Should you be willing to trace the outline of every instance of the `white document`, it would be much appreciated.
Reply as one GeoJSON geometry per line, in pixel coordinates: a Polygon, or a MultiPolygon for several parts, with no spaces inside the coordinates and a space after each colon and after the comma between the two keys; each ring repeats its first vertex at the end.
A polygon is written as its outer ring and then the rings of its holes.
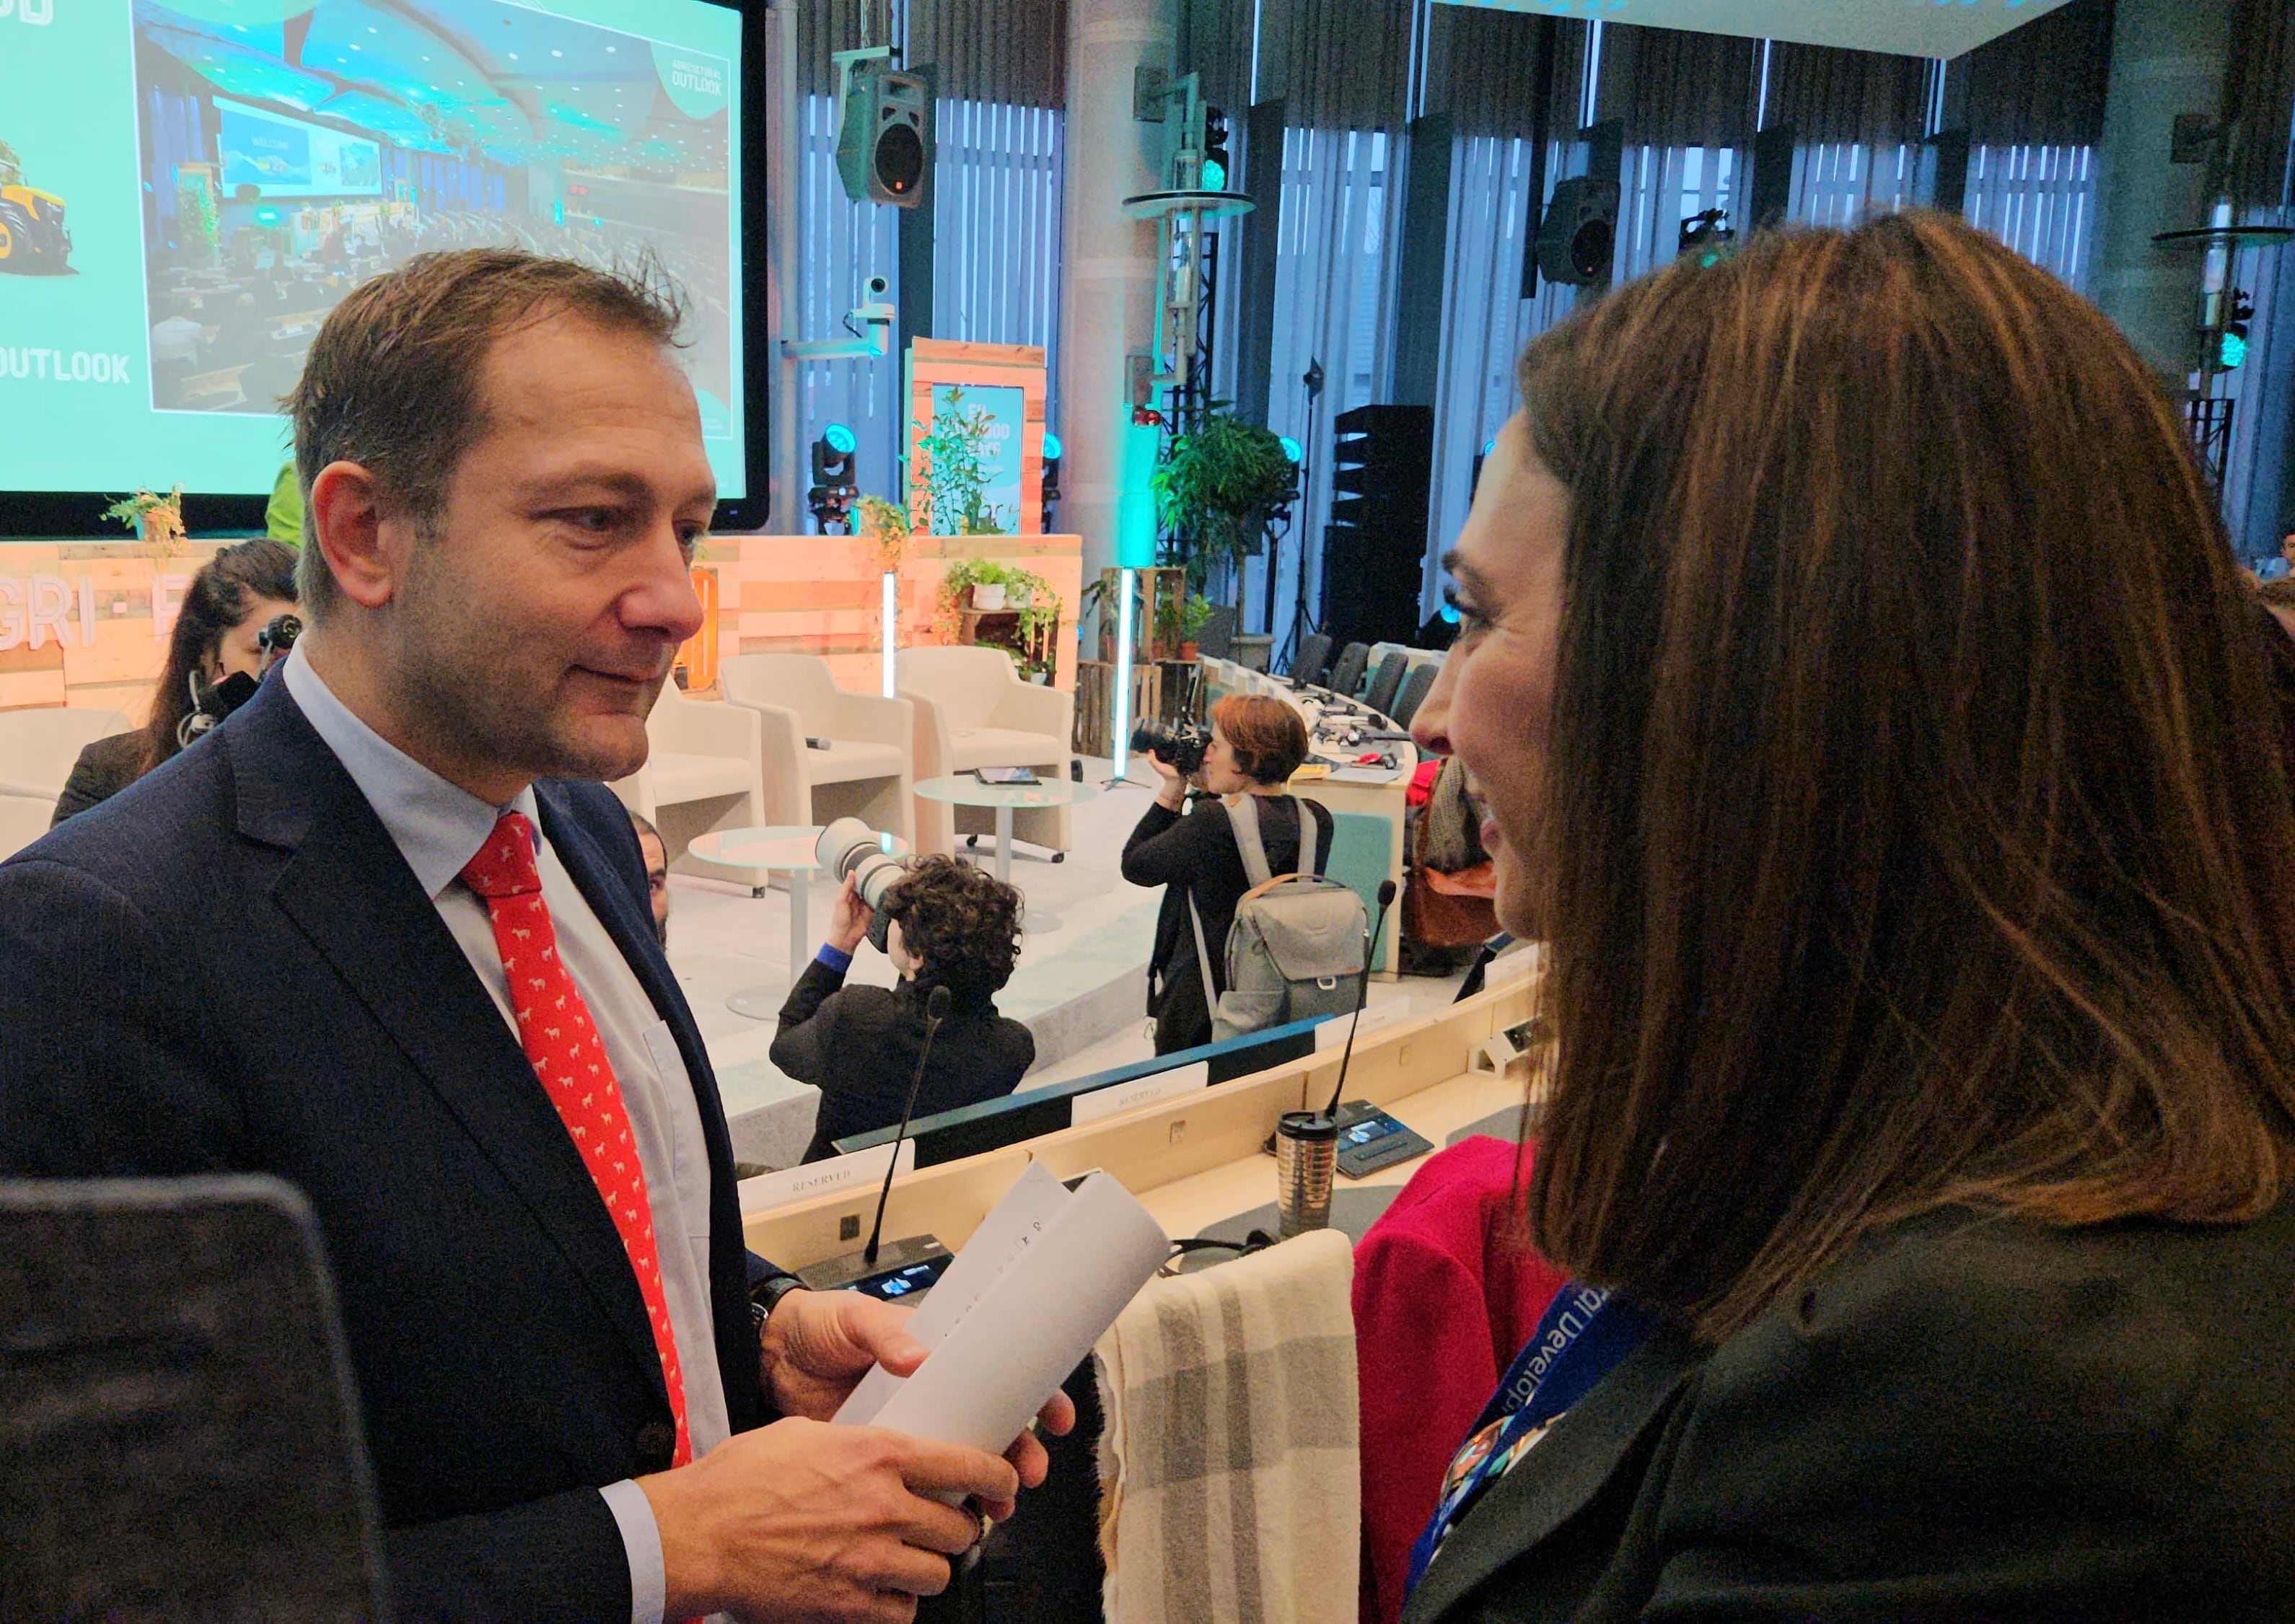
{"type": "MultiPolygon", "coordinates": [[[[894,1147],[886,1145],[764,1174],[741,1181],[737,1187],[740,1211],[747,1217],[829,1192],[857,1187],[873,1189],[881,1185],[894,1147]]],[[[898,1172],[903,1174],[914,1171],[915,1141],[904,1138],[898,1146],[898,1172]]]]}
{"type": "Polygon", "coordinates": [[[1209,1086],[1208,1062],[1197,1062],[1079,1094],[1072,1101],[1072,1125],[1078,1125],[1108,1117],[1152,1103],[1171,1099],[1209,1086]]]}
{"type": "Polygon", "coordinates": [[[1041,1163],[1033,1163],[955,1258],[908,1326],[929,1351],[923,1366],[908,1379],[894,1377],[880,1367],[869,1373],[835,1416],[839,1424],[867,1424],[1001,1454],[1167,1258],[1170,1244],[1158,1224],[1114,1178],[1094,1172],[1072,1194],[1041,1163]]]}

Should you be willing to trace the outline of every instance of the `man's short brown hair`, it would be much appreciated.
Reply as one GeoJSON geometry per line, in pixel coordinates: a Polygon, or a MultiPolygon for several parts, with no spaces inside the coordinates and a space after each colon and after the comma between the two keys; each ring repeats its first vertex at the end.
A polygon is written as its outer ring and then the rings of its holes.
{"type": "Polygon", "coordinates": [[[648,257],[628,270],[608,270],[507,249],[477,249],[421,255],[356,287],[328,316],[312,345],[300,379],[283,404],[293,422],[297,470],[306,508],[298,590],[306,617],[322,619],[338,595],[333,577],[315,539],[312,486],[319,472],[338,460],[356,462],[372,472],[387,501],[426,527],[439,515],[454,467],[486,428],[479,387],[480,372],[494,344],[514,330],[557,311],[572,311],[610,331],[636,332],[665,346],[675,343],[685,314],[682,296],[658,264],[648,257]]]}

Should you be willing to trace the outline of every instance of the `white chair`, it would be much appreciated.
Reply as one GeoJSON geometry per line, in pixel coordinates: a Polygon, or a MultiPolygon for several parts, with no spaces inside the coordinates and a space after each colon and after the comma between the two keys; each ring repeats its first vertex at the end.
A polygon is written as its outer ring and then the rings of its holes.
{"type": "MultiPolygon", "coordinates": [[[[634,774],[610,786],[626,806],[656,825],[673,866],[682,872],[707,872],[722,878],[734,876],[738,870],[694,869],[683,855],[693,836],[705,832],[761,825],[765,822],[760,716],[747,707],[689,698],[672,683],[665,685],[646,724],[650,750],[647,763],[634,774]]],[[[750,879],[753,890],[765,884],[761,872],[750,879]]]]}
{"type": "Polygon", "coordinates": [[[913,714],[911,702],[841,689],[825,659],[802,654],[746,654],[723,659],[719,673],[727,702],[753,711],[761,718],[766,823],[777,825],[825,825],[848,814],[913,844],[912,783],[913,714]],[[825,740],[827,749],[812,748],[807,739],[825,740]]]}
{"type": "Polygon", "coordinates": [[[45,835],[50,828],[55,807],[54,798],[0,793],[0,861],[4,861],[45,835]]]}
{"type": "MultiPolygon", "coordinates": [[[[1019,680],[1009,656],[993,647],[936,646],[901,649],[896,654],[896,690],[914,706],[914,777],[918,780],[964,772],[982,766],[1029,766],[1046,777],[1066,777],[1073,754],[1074,700],[1070,693],[1019,680]]],[[[950,854],[957,834],[992,834],[995,814],[984,808],[957,808],[918,797],[915,806],[915,850],[950,854]]],[[[1068,807],[1020,810],[1015,813],[1015,837],[1064,854],[1072,845],[1072,822],[1068,807]]]]}
{"type": "Polygon", "coordinates": [[[130,730],[128,718],[117,711],[67,707],[38,707],[0,712],[0,794],[46,798],[51,811],[83,748],[96,740],[130,730]]]}

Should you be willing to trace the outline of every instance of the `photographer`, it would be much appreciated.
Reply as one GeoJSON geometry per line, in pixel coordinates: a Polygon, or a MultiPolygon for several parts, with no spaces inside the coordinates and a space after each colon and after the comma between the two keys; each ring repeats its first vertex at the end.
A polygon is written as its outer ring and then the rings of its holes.
{"type": "Polygon", "coordinates": [[[1209,795],[1198,799],[1191,814],[1181,815],[1188,781],[1178,764],[1150,750],[1148,759],[1162,779],[1156,800],[1127,841],[1122,862],[1123,877],[1137,885],[1167,885],[1151,959],[1149,1004],[1158,1055],[1211,1041],[1213,1027],[1203,982],[1207,972],[1216,993],[1225,991],[1225,946],[1237,905],[1251,886],[1223,798],[1246,794],[1259,797],[1259,825],[1270,867],[1278,875],[1296,871],[1302,807],[1316,818],[1316,873],[1325,872],[1334,827],[1331,812],[1319,803],[1290,796],[1285,785],[1309,755],[1309,739],[1301,715],[1286,703],[1267,696],[1230,695],[1213,707],[1211,739],[1195,779],[1209,795]],[[1202,967],[1187,906],[1190,894],[1201,918],[1207,966],[1202,967]]]}
{"type": "Polygon", "coordinates": [[[1017,890],[952,857],[920,857],[884,897],[886,952],[902,978],[896,989],[844,985],[853,953],[869,933],[874,915],[850,876],[837,899],[826,943],[791,989],[770,1055],[786,1075],[820,1087],[822,1099],[805,1163],[832,1155],[834,1139],[895,1125],[901,1120],[927,1031],[926,1001],[934,986],[947,987],[951,1010],[935,1041],[914,1110],[919,1117],[1011,1093],[1033,1062],[1035,1043],[1026,1025],[998,1015],[992,996],[1009,982],[1017,955],[1022,900],[1017,890]]]}

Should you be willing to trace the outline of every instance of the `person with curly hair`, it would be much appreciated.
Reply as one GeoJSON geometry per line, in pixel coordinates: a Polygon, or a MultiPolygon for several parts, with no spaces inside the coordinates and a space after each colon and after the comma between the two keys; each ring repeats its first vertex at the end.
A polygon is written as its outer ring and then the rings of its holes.
{"type": "Polygon", "coordinates": [[[951,1009],[935,1042],[913,1114],[919,1117],[1009,1094],[1034,1062],[1034,1039],[1026,1025],[999,1015],[992,1000],[1013,974],[1019,946],[1022,899],[1017,889],[950,856],[919,857],[884,898],[886,953],[902,978],[895,988],[844,984],[853,955],[870,929],[874,913],[848,878],[835,907],[827,942],[791,989],[771,1052],[772,1062],[788,1077],[819,1086],[822,1097],[805,1163],[834,1155],[833,1140],[897,1124],[902,1116],[927,1031],[926,1000],[934,986],[947,987],[951,1009]]]}

